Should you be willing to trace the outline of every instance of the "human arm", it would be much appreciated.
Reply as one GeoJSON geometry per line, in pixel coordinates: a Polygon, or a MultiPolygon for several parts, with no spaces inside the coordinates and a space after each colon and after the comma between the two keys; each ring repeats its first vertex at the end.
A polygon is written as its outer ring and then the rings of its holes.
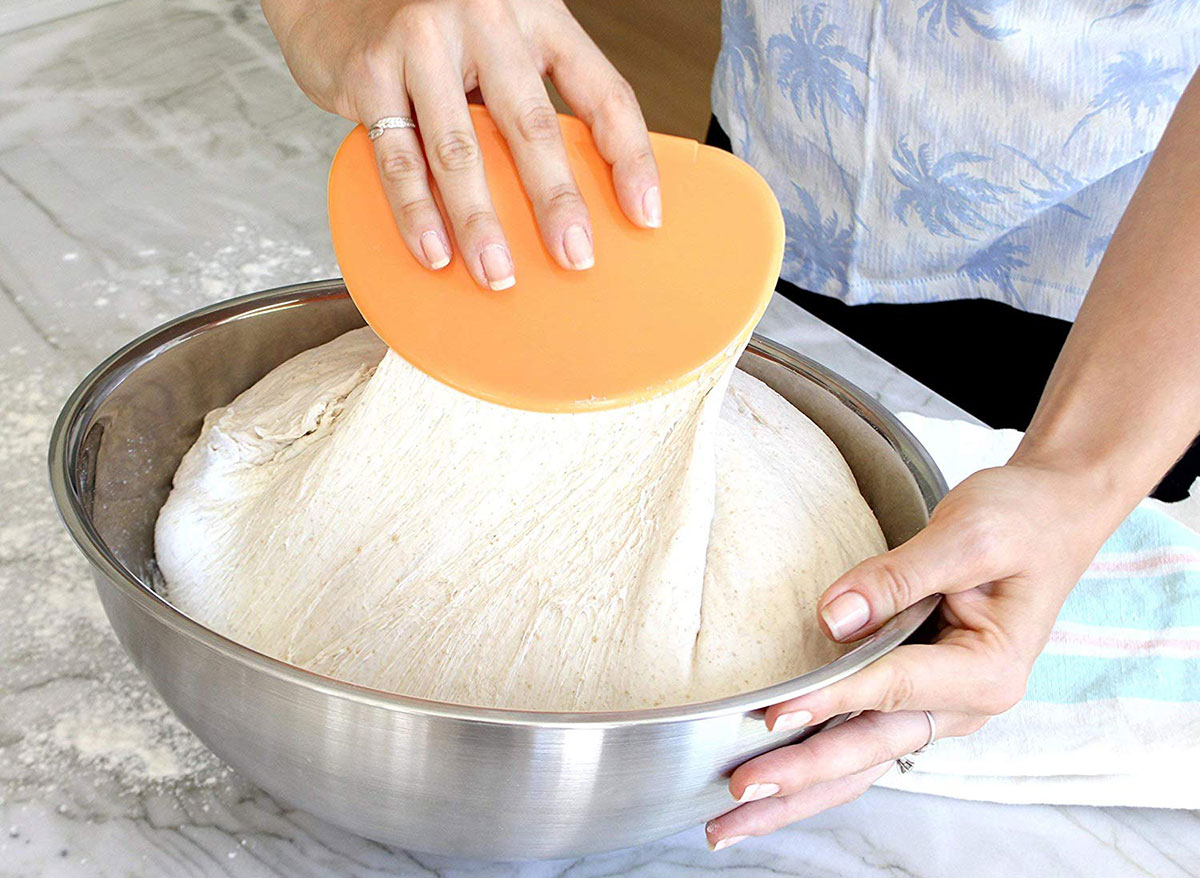
{"type": "Polygon", "coordinates": [[[968,734],[1021,699],[1033,663],[1044,647],[1060,607],[1102,543],[1180,455],[1200,429],[1200,79],[1195,77],[1185,92],[1114,235],[1022,443],[1007,465],[976,473],[950,492],[937,508],[927,528],[904,545],[855,567],[831,586],[818,602],[824,628],[849,642],[867,635],[898,611],[929,594],[944,593],[941,630],[932,644],[903,646],[848,679],[768,710],[765,721],[774,728],[816,724],[841,713],[865,711],[843,725],[745,763],[730,778],[731,795],[749,802],[708,824],[710,844],[764,833],[859,796],[901,756],[925,744],[929,729],[921,710],[932,710],[940,737],[968,734]]]}

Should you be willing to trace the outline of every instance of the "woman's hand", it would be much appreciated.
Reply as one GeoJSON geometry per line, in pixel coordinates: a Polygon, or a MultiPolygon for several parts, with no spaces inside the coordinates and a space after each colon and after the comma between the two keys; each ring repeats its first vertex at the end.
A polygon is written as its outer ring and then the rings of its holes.
{"type": "Polygon", "coordinates": [[[465,94],[478,88],[512,152],[549,253],[565,268],[586,269],[594,262],[589,215],[569,168],[555,112],[541,78],[547,74],[575,113],[591,128],[599,153],[612,165],[615,190],[624,213],[639,226],[656,227],[662,221],[657,172],[644,121],[631,88],[591,41],[560,0],[263,0],[262,6],[297,83],[317,106],[368,126],[384,116],[415,116],[420,130],[390,129],[374,142],[379,171],[401,234],[415,257],[430,270],[446,266],[455,245],[478,284],[501,290],[514,284],[513,260],[491,201],[465,94]],[[440,195],[442,211],[434,198],[431,177],[440,195]]]}
{"type": "Polygon", "coordinates": [[[708,843],[719,849],[751,835],[761,835],[859,796],[898,759],[927,743],[930,729],[922,710],[932,711],[939,737],[968,735],[1021,699],[1033,663],[1045,645],[1061,605],[1121,516],[1107,507],[1104,488],[1079,477],[1016,462],[972,475],[942,499],[926,528],[897,549],[859,564],[836,581],[818,602],[823,628],[836,641],[854,641],[871,633],[895,614],[926,596],[941,593],[941,631],[932,645],[903,645],[847,679],[766,710],[766,723],[775,730],[814,725],[842,713],[864,712],[839,726],[753,759],[735,770],[728,785],[734,801],[745,803],[706,825],[708,843]]]}

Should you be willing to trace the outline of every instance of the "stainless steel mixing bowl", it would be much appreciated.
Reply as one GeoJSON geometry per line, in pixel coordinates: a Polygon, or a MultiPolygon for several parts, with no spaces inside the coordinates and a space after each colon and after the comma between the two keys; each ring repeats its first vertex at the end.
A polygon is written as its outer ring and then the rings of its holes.
{"type": "MultiPolygon", "coordinates": [[[[68,400],[53,433],[49,461],[54,496],[67,528],[89,561],[108,618],[129,655],[179,717],[220,757],[276,797],[367,837],[423,851],[495,859],[547,858],[578,855],[643,843],[703,822],[733,806],[725,785],[730,770],[744,760],[815,731],[769,734],[762,721],[762,708],[849,675],[911,636],[936,605],[933,598],[907,610],[842,658],[786,683],[704,704],[628,712],[575,714],[485,709],[415,699],[347,684],[277,661],[224,638],[177,611],[157,592],[152,529],[179,460],[198,435],[204,413],[226,403],[286,358],[363,324],[339,281],[323,281],[249,295],[176,319],[124,347],[87,377],[68,400]]],[[[756,336],[740,365],[775,388],[819,424],[841,448],[893,546],[922,527],[946,486],[934,464],[909,432],[872,398],[812,361],[756,336]]]]}

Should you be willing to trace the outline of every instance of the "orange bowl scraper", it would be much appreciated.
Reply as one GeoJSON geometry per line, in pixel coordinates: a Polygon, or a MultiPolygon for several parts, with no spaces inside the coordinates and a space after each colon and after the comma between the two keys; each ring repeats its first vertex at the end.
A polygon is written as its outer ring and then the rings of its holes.
{"type": "Polygon", "coordinates": [[[428,271],[409,253],[393,220],[365,129],[358,125],[338,148],[329,176],[329,211],[333,245],[348,291],[369,325],[398,354],[429,375],[468,394],[511,407],[542,411],[573,411],[621,406],[650,398],[692,381],[747,337],[767,306],[781,266],[784,232],[779,206],[768,185],[750,166],[726,152],[681,137],[650,135],[661,176],[663,223],[660,229],[640,229],[624,217],[617,203],[608,164],[599,156],[586,125],[571,116],[559,117],[567,153],[592,221],[596,265],[585,272],[562,269],[545,250],[505,141],[484,108],[471,107],[492,199],[514,257],[516,285],[499,293],[477,287],[457,252],[451,264],[440,271],[428,271]]]}

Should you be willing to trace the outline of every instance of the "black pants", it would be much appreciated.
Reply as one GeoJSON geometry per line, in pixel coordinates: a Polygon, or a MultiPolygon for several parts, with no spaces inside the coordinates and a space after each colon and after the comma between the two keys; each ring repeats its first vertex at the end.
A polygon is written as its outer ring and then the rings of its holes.
{"type": "MultiPolygon", "coordinates": [[[[834,298],[804,290],[781,279],[776,291],[832,326],[993,428],[1026,429],[1071,326],[1069,322],[1023,311],[993,300],[969,299],[927,303],[848,305],[834,298]]],[[[1152,494],[1165,502],[1183,499],[1200,471],[1200,440],[1196,441],[1152,494]]],[[[708,144],[730,150],[730,140],[714,116],[706,138],[708,144]]]]}

